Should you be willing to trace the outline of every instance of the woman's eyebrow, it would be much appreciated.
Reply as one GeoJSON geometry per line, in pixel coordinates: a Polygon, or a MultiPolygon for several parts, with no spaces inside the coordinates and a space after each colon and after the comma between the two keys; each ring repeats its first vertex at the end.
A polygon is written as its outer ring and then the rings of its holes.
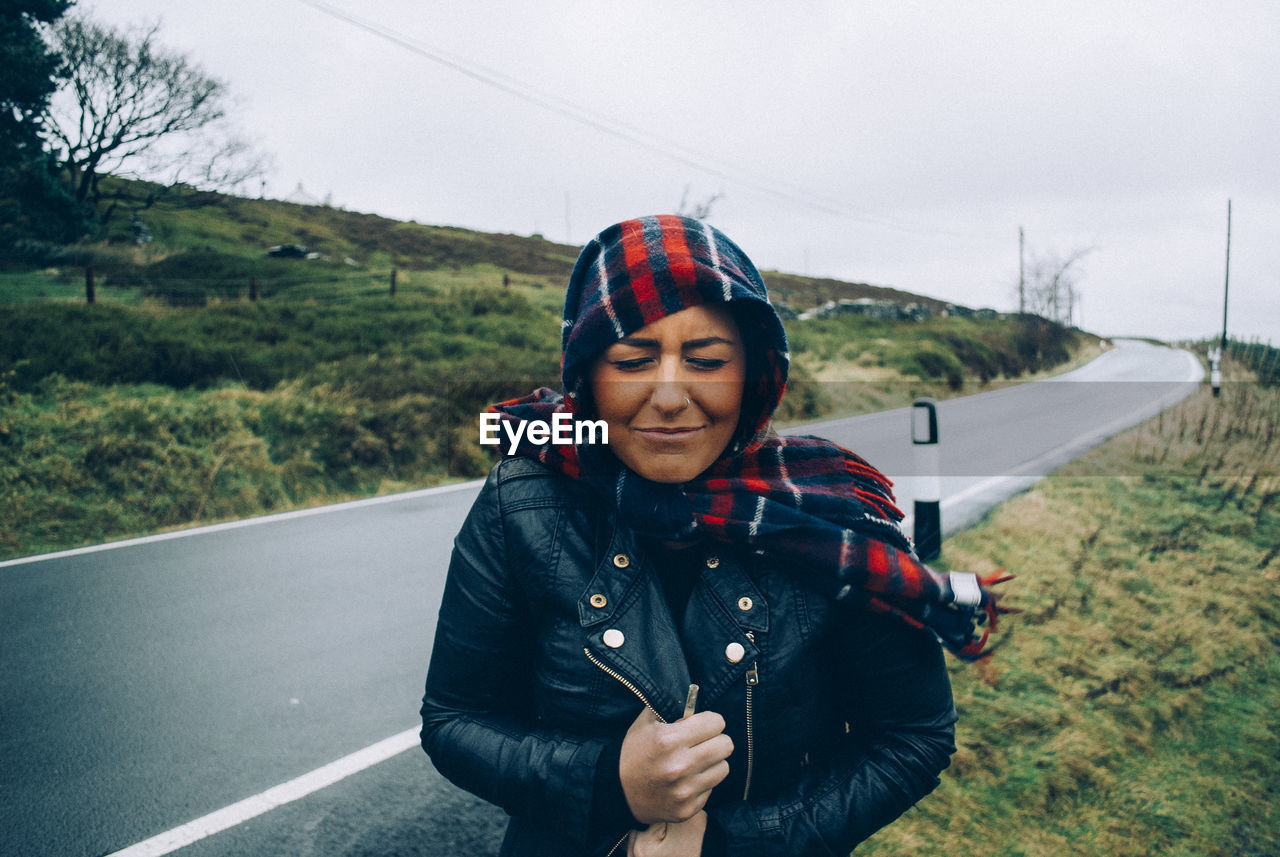
{"type": "MultiPolygon", "coordinates": [[[[717,344],[736,345],[732,339],[719,336],[710,336],[686,341],[682,345],[682,349],[694,349],[717,344]]],[[[640,348],[655,348],[660,346],[660,342],[655,339],[625,337],[616,341],[616,344],[640,348]]]]}
{"type": "Polygon", "coordinates": [[[682,345],[686,349],[694,349],[719,344],[723,344],[732,346],[736,343],[731,339],[719,336],[711,336],[687,341],[682,345]]]}
{"type": "Polygon", "coordinates": [[[645,339],[633,337],[626,337],[617,340],[615,344],[641,348],[652,347],[656,347],[660,344],[654,339],[645,339]]]}

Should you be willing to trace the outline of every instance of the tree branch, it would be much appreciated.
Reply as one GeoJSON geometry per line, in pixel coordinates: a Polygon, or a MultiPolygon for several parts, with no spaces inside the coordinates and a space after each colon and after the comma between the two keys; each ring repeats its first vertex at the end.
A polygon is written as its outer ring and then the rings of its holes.
{"type": "Polygon", "coordinates": [[[78,199],[98,203],[97,177],[104,172],[129,171],[153,180],[176,182],[185,171],[200,176],[205,187],[217,188],[221,177],[241,176],[263,168],[266,160],[233,136],[210,147],[203,138],[215,131],[222,133],[229,98],[224,82],[212,77],[183,54],[167,51],[157,43],[158,25],[121,30],[101,26],[80,15],[63,18],[54,29],[55,45],[64,57],[69,75],[68,85],[53,100],[44,117],[63,154],[63,164],[75,181],[78,199]],[[235,169],[225,162],[234,156],[244,163],[235,169]]]}

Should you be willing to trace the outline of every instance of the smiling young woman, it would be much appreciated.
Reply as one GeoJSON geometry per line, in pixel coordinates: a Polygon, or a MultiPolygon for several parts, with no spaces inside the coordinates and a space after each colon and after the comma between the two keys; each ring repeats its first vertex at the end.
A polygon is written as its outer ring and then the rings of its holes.
{"type": "Polygon", "coordinates": [[[722,305],[698,305],[654,321],[608,347],[596,361],[589,374],[591,397],[596,416],[609,424],[609,448],[622,463],[641,476],[659,483],[682,483],[695,478],[720,457],[738,428],[746,373],[746,354],[740,330],[731,313],[722,305]]]}
{"type": "Polygon", "coordinates": [[[785,332],[755,266],[731,240],[705,223],[673,215],[626,221],[604,230],[582,250],[565,294],[560,394],[545,388],[491,408],[514,445],[492,471],[456,540],[440,611],[422,708],[424,747],[441,774],[511,814],[502,857],[826,855],[845,853],[933,788],[951,753],[955,715],[939,638],[964,657],[977,651],[972,623],[981,606],[958,607],[946,578],[920,564],[900,527],[888,480],[855,454],[820,438],[778,437],[769,424],[784,391],[789,360],[785,332]],[[524,425],[602,420],[608,444],[540,442],[524,425]]]}

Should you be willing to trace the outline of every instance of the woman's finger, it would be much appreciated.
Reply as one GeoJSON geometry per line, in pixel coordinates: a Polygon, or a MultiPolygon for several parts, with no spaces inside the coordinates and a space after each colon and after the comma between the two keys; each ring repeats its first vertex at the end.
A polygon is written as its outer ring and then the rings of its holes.
{"type": "Polygon", "coordinates": [[[718,763],[727,759],[732,755],[734,748],[733,740],[727,735],[721,733],[691,748],[690,747],[691,759],[690,767],[696,769],[705,769],[713,767],[718,763]]]}
{"type": "Polygon", "coordinates": [[[683,719],[670,725],[671,728],[688,737],[688,746],[694,746],[724,732],[725,724],[724,717],[713,711],[704,711],[683,719]]]}

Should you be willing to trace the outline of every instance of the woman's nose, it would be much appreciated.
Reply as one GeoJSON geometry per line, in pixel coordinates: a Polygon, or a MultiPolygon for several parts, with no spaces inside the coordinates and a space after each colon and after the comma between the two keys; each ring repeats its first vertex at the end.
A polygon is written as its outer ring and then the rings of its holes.
{"type": "Polygon", "coordinates": [[[665,362],[661,366],[650,397],[650,404],[665,415],[673,415],[685,410],[691,403],[686,384],[679,371],[679,367],[665,362]]]}
{"type": "Polygon", "coordinates": [[[687,408],[691,404],[691,400],[683,384],[672,381],[664,381],[656,384],[649,402],[659,411],[665,415],[675,415],[687,408]]]}

